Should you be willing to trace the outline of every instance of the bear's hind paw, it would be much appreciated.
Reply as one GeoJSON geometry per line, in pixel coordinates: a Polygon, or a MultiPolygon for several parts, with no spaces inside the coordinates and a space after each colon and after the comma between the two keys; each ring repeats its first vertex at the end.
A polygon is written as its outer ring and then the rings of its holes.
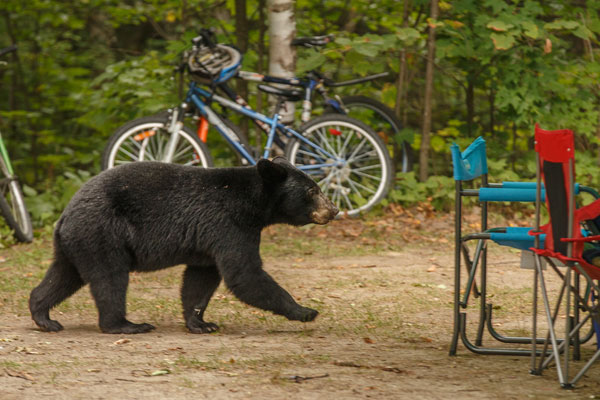
{"type": "Polygon", "coordinates": [[[35,321],[41,331],[48,332],[56,332],[60,331],[64,329],[62,325],[59,322],[54,320],[46,319],[46,320],[42,322],[38,321],[35,321]]]}

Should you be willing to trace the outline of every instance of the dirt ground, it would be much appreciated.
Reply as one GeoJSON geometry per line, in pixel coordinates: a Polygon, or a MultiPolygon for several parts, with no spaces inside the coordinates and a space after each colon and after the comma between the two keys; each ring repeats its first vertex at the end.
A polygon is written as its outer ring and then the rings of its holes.
{"type": "MultiPolygon", "coordinates": [[[[263,253],[265,269],[302,304],[318,309],[321,315],[313,323],[301,324],[243,305],[221,286],[207,310],[207,319],[220,325],[220,332],[206,335],[189,334],[184,327],[178,298],[182,266],[150,274],[132,274],[128,296],[129,320],[152,323],[158,329],[145,335],[101,335],[97,326],[97,314],[87,287],[53,311],[52,316],[63,324],[66,330],[53,334],[40,332],[31,321],[26,304],[29,291],[39,282],[51,259],[51,240],[47,233],[30,245],[15,245],[0,252],[0,399],[52,398],[61,399],[173,399],[196,398],[227,399],[365,399],[503,399],[600,398],[600,365],[595,366],[574,390],[562,390],[552,367],[541,376],[529,375],[529,357],[475,355],[460,345],[457,356],[447,355],[452,329],[453,251],[450,216],[436,217],[426,210],[414,212],[400,211],[364,221],[337,221],[327,227],[294,228],[288,227],[269,228],[264,234],[263,253]]],[[[496,329],[510,333],[528,334],[532,272],[518,268],[518,254],[494,248],[490,257],[490,292],[494,304],[496,329]]],[[[499,346],[487,336],[485,344],[499,346]]],[[[476,307],[468,317],[475,319],[476,307]]]]}

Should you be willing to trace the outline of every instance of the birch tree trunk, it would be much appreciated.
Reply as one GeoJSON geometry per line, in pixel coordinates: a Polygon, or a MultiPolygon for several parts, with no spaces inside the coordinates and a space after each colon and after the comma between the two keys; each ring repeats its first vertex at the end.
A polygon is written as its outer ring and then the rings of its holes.
{"type": "Polygon", "coordinates": [[[429,173],[429,152],[430,142],[432,98],[434,71],[435,45],[435,26],[438,15],[438,0],[431,0],[431,5],[429,29],[426,73],[426,79],[424,99],[424,106],[421,144],[419,162],[419,178],[421,182],[427,180],[429,173]]]}
{"type": "MultiPolygon", "coordinates": [[[[268,10],[269,32],[270,43],[269,48],[269,61],[268,74],[279,77],[291,78],[295,76],[296,54],[295,49],[291,46],[291,42],[296,33],[296,25],[294,12],[295,4],[294,0],[267,0],[268,10]]],[[[287,102],[283,110],[281,110],[282,120],[285,123],[293,121],[294,117],[294,102],[287,102]]]]}
{"type": "MultiPolygon", "coordinates": [[[[248,32],[249,30],[247,14],[246,0],[235,0],[235,30],[237,47],[244,55],[248,49],[248,32]]],[[[248,82],[241,79],[237,79],[237,93],[244,99],[248,99],[248,82]]],[[[248,138],[249,124],[247,118],[242,118],[239,123],[239,125],[246,138],[248,138]]]]}

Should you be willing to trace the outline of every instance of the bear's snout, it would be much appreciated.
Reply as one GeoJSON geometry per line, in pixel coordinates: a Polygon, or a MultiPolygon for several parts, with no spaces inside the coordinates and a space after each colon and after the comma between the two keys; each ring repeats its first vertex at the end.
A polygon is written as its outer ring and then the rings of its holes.
{"type": "Polygon", "coordinates": [[[315,210],[311,214],[311,218],[314,223],[323,225],[334,219],[339,212],[339,210],[322,192],[316,196],[315,203],[315,210]]]}

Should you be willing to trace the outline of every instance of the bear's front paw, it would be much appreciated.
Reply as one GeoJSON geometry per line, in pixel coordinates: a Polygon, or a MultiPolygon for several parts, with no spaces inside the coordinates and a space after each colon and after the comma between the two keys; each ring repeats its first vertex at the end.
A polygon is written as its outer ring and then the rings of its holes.
{"type": "Polygon", "coordinates": [[[292,313],[286,317],[291,320],[295,320],[303,322],[308,322],[312,321],[316,318],[319,313],[315,310],[310,308],[302,307],[302,306],[292,312],[292,313]]]}
{"type": "Polygon", "coordinates": [[[153,325],[145,323],[137,324],[133,323],[129,321],[122,322],[124,323],[107,326],[100,326],[102,332],[112,334],[135,334],[146,333],[151,331],[155,329],[153,325]]]}
{"type": "Polygon", "coordinates": [[[186,325],[192,334],[193,333],[200,334],[216,332],[220,328],[216,324],[208,322],[201,321],[196,318],[192,317],[188,321],[186,325]]]}

